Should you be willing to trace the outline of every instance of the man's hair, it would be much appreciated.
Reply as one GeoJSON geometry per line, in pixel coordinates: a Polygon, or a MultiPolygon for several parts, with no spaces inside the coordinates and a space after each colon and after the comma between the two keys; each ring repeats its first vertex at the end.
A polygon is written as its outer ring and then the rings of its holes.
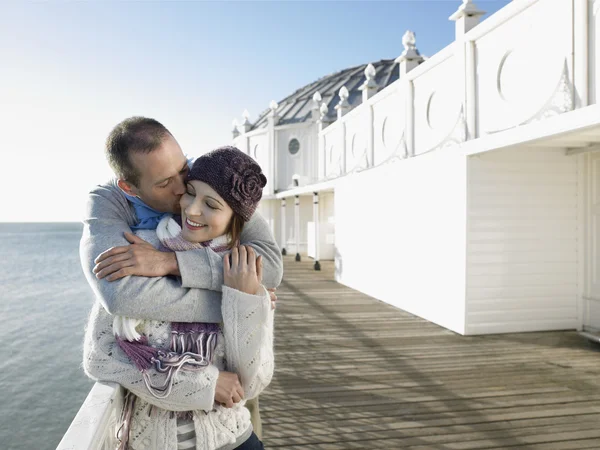
{"type": "Polygon", "coordinates": [[[139,184],[141,175],[131,162],[130,155],[134,152],[144,153],[147,154],[159,148],[166,137],[171,135],[167,128],[154,119],[136,116],[125,119],[113,128],[106,141],[106,145],[105,149],[108,162],[110,166],[118,178],[122,179],[137,187],[139,184]]]}

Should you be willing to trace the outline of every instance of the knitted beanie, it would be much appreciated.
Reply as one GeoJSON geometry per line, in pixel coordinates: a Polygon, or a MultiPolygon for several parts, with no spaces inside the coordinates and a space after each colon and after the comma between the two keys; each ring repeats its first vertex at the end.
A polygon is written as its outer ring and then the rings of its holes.
{"type": "Polygon", "coordinates": [[[262,196],[262,189],[266,184],[267,180],[260,167],[253,158],[231,145],[219,148],[197,158],[188,174],[188,181],[193,180],[205,182],[219,194],[228,205],[247,222],[253,215],[262,196]]]}

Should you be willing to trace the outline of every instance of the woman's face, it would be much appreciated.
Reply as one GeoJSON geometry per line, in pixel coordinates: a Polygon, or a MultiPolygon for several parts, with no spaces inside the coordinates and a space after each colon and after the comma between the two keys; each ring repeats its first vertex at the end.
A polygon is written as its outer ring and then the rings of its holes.
{"type": "Polygon", "coordinates": [[[182,221],[182,237],[187,241],[196,243],[208,241],[224,234],[233,216],[233,211],[221,197],[207,184],[200,181],[193,180],[186,183],[186,191],[180,200],[182,221]]]}

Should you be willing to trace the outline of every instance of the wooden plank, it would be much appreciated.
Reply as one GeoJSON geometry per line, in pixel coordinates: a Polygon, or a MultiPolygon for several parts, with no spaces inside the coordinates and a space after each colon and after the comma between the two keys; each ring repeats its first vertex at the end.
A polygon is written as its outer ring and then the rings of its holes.
{"type": "Polygon", "coordinates": [[[437,448],[452,449],[490,448],[575,449],[600,448],[600,349],[573,332],[530,333],[463,337],[334,282],[333,264],[324,260],[321,272],[314,272],[311,261],[294,262],[292,257],[285,257],[284,281],[278,290],[275,345],[276,370],[273,382],[261,396],[265,448],[308,449],[347,449],[408,448],[416,450],[437,448]]]}

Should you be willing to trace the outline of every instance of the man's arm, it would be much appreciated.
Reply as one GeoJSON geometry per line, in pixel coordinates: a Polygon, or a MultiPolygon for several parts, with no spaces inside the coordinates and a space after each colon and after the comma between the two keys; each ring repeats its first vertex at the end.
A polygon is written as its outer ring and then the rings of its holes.
{"type": "MultiPolygon", "coordinates": [[[[280,250],[270,230],[267,222],[257,211],[244,226],[240,238],[240,244],[252,246],[258,255],[262,255],[263,265],[263,284],[268,288],[276,288],[281,282],[283,274],[283,264],[280,250]]],[[[182,252],[176,252],[177,259],[183,287],[192,288],[207,288],[213,290],[221,290],[223,283],[223,258],[209,249],[199,249],[182,252]],[[207,279],[211,279],[211,286],[206,285],[207,279]]]]}
{"type": "MultiPolygon", "coordinates": [[[[110,314],[153,320],[192,322],[220,322],[219,304],[221,293],[202,289],[191,289],[182,287],[180,281],[172,277],[125,277],[112,282],[105,279],[98,279],[93,272],[94,260],[103,252],[112,247],[128,245],[123,233],[131,231],[129,224],[133,221],[132,214],[124,195],[110,186],[101,186],[92,191],[89,196],[85,215],[83,235],[80,244],[80,257],[84,273],[99,301],[110,314]]],[[[209,288],[212,283],[212,279],[196,280],[198,287],[209,288]]],[[[204,252],[204,258],[208,258],[204,250],[199,250],[200,255],[204,252]]]]}

